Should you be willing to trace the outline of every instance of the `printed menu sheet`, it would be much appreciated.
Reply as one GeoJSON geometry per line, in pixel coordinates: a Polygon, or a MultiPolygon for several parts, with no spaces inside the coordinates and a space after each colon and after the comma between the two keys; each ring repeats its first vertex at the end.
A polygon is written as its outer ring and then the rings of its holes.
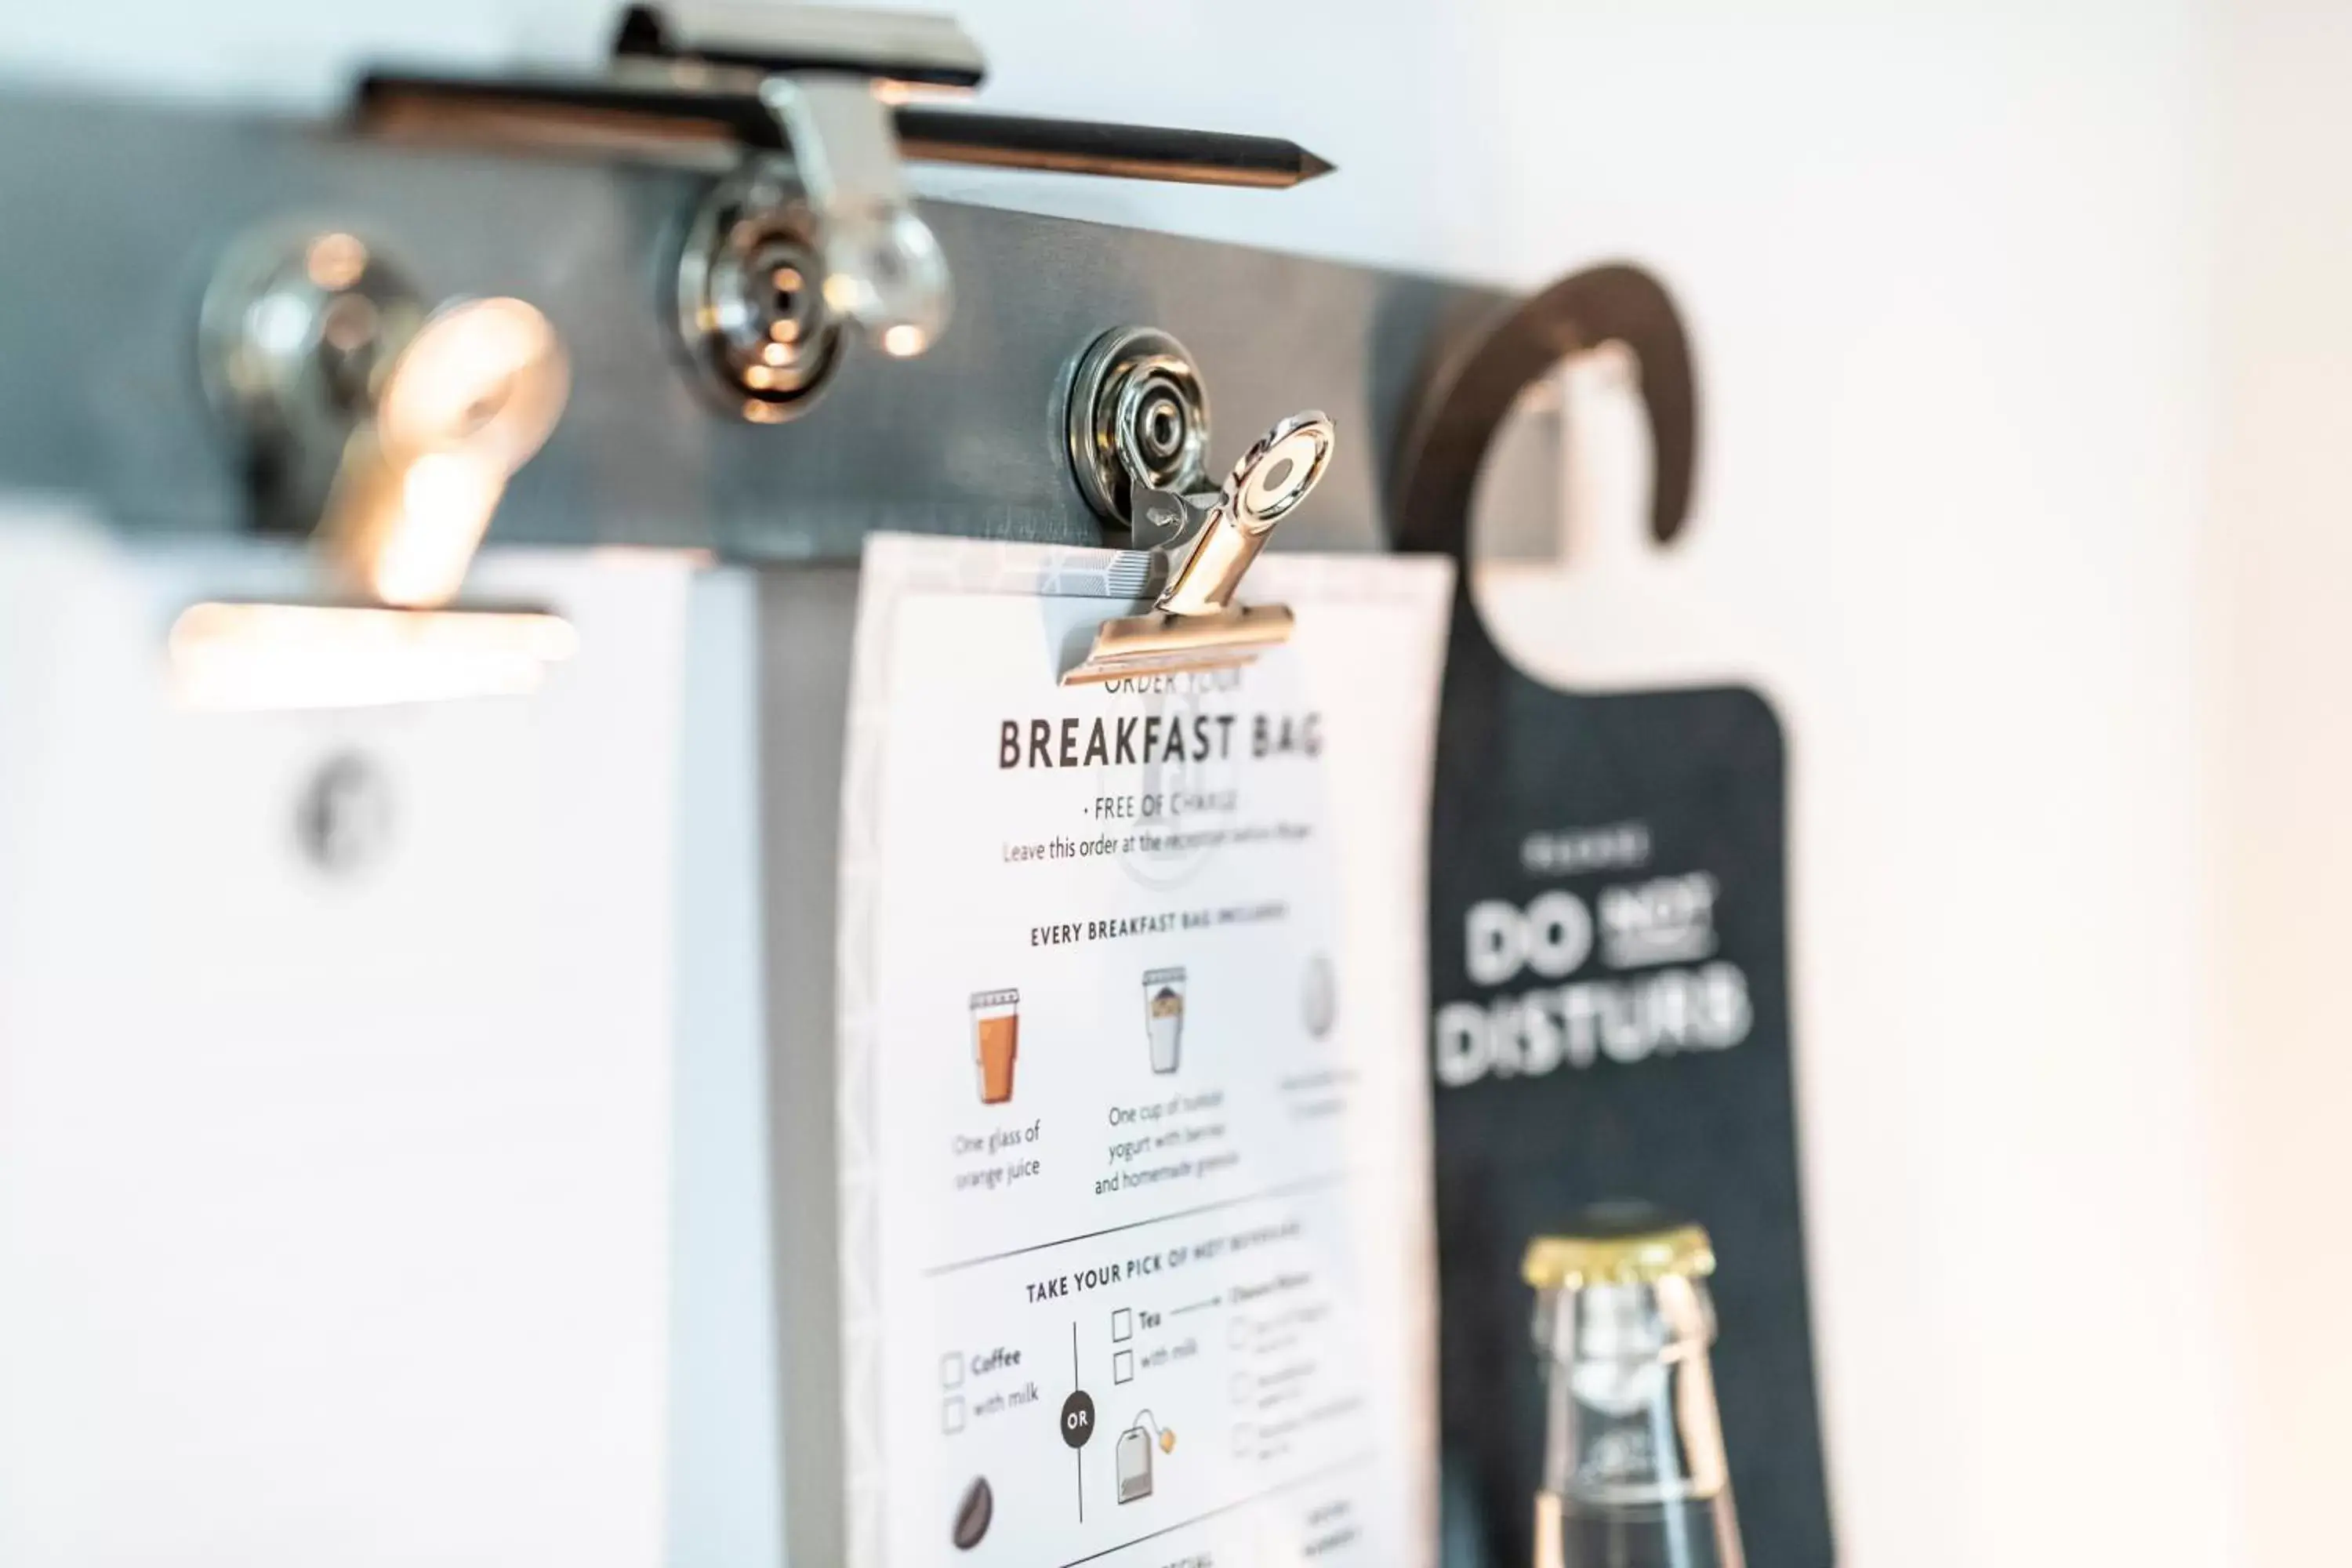
{"type": "Polygon", "coordinates": [[[1433,1310],[1425,1084],[1424,842],[1433,715],[1452,569],[1439,559],[1265,557],[1247,595],[1294,608],[1296,639],[1244,668],[1058,686],[1105,617],[1136,613],[1148,556],[883,536],[867,546],[856,642],[843,820],[840,1042],[845,1459],[851,1568],[960,1563],[1045,1565],[1423,1564],[1433,1560],[1433,1310]]]}

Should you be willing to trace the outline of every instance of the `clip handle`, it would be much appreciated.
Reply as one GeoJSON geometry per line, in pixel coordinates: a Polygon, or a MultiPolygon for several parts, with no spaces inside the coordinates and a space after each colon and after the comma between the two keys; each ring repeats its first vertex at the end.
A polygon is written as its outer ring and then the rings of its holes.
{"type": "Polygon", "coordinates": [[[752,91],[789,147],[818,222],[827,303],[895,358],[921,355],[946,328],[952,308],[948,268],[936,237],[916,210],[903,169],[895,116],[898,104],[913,90],[960,91],[977,86],[986,69],[979,49],[951,17],[826,6],[730,4],[702,0],[698,4],[630,7],[614,45],[616,67],[650,68],[677,84],[706,88],[715,81],[752,91]]]}
{"type": "Polygon", "coordinates": [[[1155,605],[1159,612],[1181,616],[1213,616],[1230,608],[1238,586],[1280,519],[1303,501],[1326,471],[1336,443],[1336,428],[1327,415],[1307,410],[1280,421],[1242,457],[1224,483],[1190,554],[1155,605]]]}
{"type": "MultiPolygon", "coordinates": [[[[1234,594],[1278,521],[1303,501],[1327,469],[1337,439],[1333,422],[1321,412],[1307,411],[1280,421],[1244,454],[1204,512],[1192,550],[1148,615],[1108,620],[1097,627],[1087,656],[1060,677],[1064,686],[1092,684],[1139,675],[1240,667],[1290,638],[1295,618],[1286,605],[1235,606],[1234,594]]],[[[1144,486],[1155,511],[1164,507],[1192,517],[1198,503],[1195,497],[1144,486]]]]}
{"type": "Polygon", "coordinates": [[[820,247],[825,268],[824,293],[827,305],[863,328],[885,353],[902,359],[922,354],[944,330],[953,310],[949,268],[936,237],[914,208],[900,157],[891,107],[880,95],[877,80],[827,72],[771,77],[761,85],[760,99],[782,127],[819,221],[820,247]]]}
{"type": "Polygon", "coordinates": [[[438,310],[392,361],[372,406],[346,441],[315,537],[337,574],[367,597],[389,606],[436,607],[455,598],[510,478],[548,438],[568,398],[568,359],[553,328],[537,309],[518,299],[461,300],[438,310]]]}
{"type": "Polygon", "coordinates": [[[224,256],[205,300],[198,338],[206,389],[253,477],[257,518],[269,527],[309,531],[339,591],[381,605],[430,608],[454,597],[509,479],[545,442],[562,410],[570,385],[566,355],[554,326],[520,299],[459,300],[435,310],[399,269],[350,232],[267,231],[249,236],[224,256]]]}

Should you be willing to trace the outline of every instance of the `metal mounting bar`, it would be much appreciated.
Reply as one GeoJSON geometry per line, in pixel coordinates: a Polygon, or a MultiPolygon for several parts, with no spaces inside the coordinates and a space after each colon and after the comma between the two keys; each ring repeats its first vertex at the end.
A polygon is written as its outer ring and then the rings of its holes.
{"type": "Polygon", "coordinates": [[[687,547],[751,562],[854,561],[868,531],[936,532],[1087,545],[1128,542],[1090,509],[1074,479],[1062,412],[1078,356],[1107,330],[1147,321],[1181,338],[1216,392],[1219,420],[1234,431],[1264,429],[1297,407],[1321,406],[1347,432],[1312,504],[1284,522],[1280,547],[1368,552],[1389,547],[1384,481],[1409,403],[1427,374],[1511,301],[1502,294],[1438,280],[1131,230],[950,204],[921,205],[971,296],[990,300],[919,360],[892,361],[846,346],[849,360],[819,405],[792,424],[758,426],[715,409],[679,353],[673,279],[684,227],[716,182],[688,169],[394,146],[335,136],[302,121],[13,89],[0,92],[0,200],[10,238],[0,249],[0,487],[63,494],[125,530],[244,533],[255,525],[249,478],[205,403],[191,347],[203,291],[232,242],[265,221],[298,221],[373,236],[442,297],[519,296],[537,305],[572,352],[572,400],[541,453],[514,475],[491,524],[490,542],[687,547]],[[1281,328],[1273,332],[1244,301],[1280,301],[1281,328]]]}

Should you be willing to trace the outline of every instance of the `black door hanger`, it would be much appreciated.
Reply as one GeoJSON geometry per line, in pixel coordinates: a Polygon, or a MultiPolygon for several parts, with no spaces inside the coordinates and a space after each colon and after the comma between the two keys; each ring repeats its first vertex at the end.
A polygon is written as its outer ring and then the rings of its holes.
{"type": "Polygon", "coordinates": [[[1822,1568],[1832,1556],[1820,1440],[1798,1178],[1787,985],[1785,756],[1780,725],[1761,695],[1739,686],[1591,695],[1553,689],[1516,668],[1482,623],[1469,583],[1471,494],[1489,443],[1522,389],[1577,351],[1617,341],[1633,352],[1656,454],[1651,529],[1662,544],[1681,528],[1691,493],[1696,424],[1690,353],[1674,305],[1661,284],[1640,269],[1614,265],[1575,275],[1523,302],[1441,382],[1410,444],[1396,490],[1402,549],[1449,552],[1462,564],[1443,691],[1431,849],[1429,927],[1447,1568],[1517,1568],[1532,1561],[1533,1501],[1543,1444],[1539,1374],[1528,1336],[1533,1295],[1517,1277],[1525,1243],[1591,1201],[1643,1197],[1697,1218],[1715,1238],[1716,1375],[1738,1509],[1752,1568],[1822,1568]]]}

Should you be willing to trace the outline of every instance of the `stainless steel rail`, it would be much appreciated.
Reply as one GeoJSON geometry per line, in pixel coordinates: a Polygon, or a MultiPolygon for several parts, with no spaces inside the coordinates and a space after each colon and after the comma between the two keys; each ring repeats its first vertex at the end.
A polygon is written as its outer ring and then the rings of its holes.
{"type": "Polygon", "coordinates": [[[234,447],[203,397],[194,344],[198,307],[214,268],[234,239],[261,224],[309,222],[368,237],[434,297],[516,295],[545,312],[572,356],[572,402],[541,455],[516,476],[490,526],[492,542],[698,547],[740,562],[846,561],[875,528],[1075,543],[1126,543],[1080,497],[1065,440],[1064,404],[1078,358],[1107,328],[1147,322],[1181,337],[1214,390],[1220,427],[1238,437],[1301,406],[1321,407],[1346,434],[1316,500],[1284,530],[1280,547],[1367,552],[1389,547],[1383,482],[1413,389],[1469,329],[1507,303],[1495,292],[1423,278],[1136,231],[951,204],[923,205],[953,269],[960,309],[950,331],[923,356],[895,361],[854,342],[821,402],[786,425],[750,425],[716,407],[696,384],[677,343],[674,276],[688,221],[714,176],[683,168],[373,143],[334,127],[226,110],[0,91],[0,486],[72,496],[124,531],[237,531],[255,515],[234,447]]]}

